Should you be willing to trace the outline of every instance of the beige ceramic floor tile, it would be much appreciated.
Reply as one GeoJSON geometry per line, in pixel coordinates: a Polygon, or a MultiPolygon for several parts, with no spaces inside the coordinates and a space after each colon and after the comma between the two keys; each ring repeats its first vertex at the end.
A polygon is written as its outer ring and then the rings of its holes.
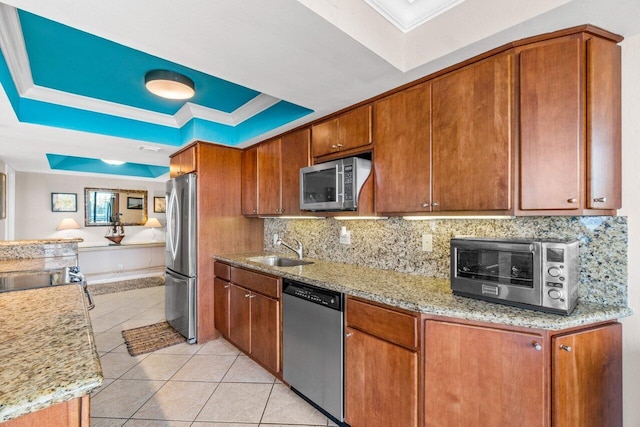
{"type": "Polygon", "coordinates": [[[220,383],[210,399],[197,417],[198,421],[226,422],[251,423],[258,423],[261,417],[271,390],[273,384],[261,384],[249,383],[245,384],[235,383],[220,383]]]}
{"type": "Polygon", "coordinates": [[[122,336],[120,331],[110,331],[108,332],[98,333],[94,333],[96,347],[99,352],[108,352],[112,350],[125,342],[122,336]]]}
{"type": "Polygon", "coordinates": [[[276,383],[270,396],[263,416],[261,422],[266,423],[295,424],[321,425],[326,427],[328,418],[310,405],[284,385],[276,383]]]}
{"type": "Polygon", "coordinates": [[[101,418],[90,418],[90,427],[122,427],[127,420],[127,419],[102,418],[101,418]]]}
{"type": "Polygon", "coordinates": [[[202,347],[198,352],[198,354],[226,355],[239,355],[240,351],[230,343],[222,338],[221,338],[205,343],[202,347]]]}
{"type": "Polygon", "coordinates": [[[204,346],[202,345],[194,344],[190,344],[186,343],[182,343],[174,345],[155,351],[154,354],[187,354],[191,355],[196,353],[204,346]]]}
{"type": "Polygon", "coordinates": [[[168,380],[185,364],[190,357],[189,355],[178,355],[158,354],[152,353],[142,361],[122,376],[122,378],[129,379],[162,380],[168,380]]]}
{"type": "Polygon", "coordinates": [[[91,402],[91,415],[94,417],[111,418],[129,418],[165,383],[161,381],[120,380],[115,381],[99,393],[96,396],[91,402]]]}
{"type": "Polygon", "coordinates": [[[96,394],[103,390],[110,384],[114,381],[116,381],[113,379],[105,378],[102,383],[101,386],[93,390],[92,391],[90,395],[91,397],[92,400],[96,394]]]}
{"type": "MultiPolygon", "coordinates": [[[[259,425],[258,424],[236,423],[228,423],[208,422],[194,422],[191,427],[259,427],[259,425]]],[[[267,426],[270,427],[272,426],[267,426]]]]}
{"type": "Polygon", "coordinates": [[[194,355],[172,378],[172,380],[185,381],[197,381],[220,382],[234,362],[238,356],[194,355]]]}
{"type": "Polygon", "coordinates": [[[240,355],[223,378],[222,382],[237,382],[260,383],[272,383],[275,381],[275,377],[247,356],[240,355]]]}
{"type": "Polygon", "coordinates": [[[134,357],[131,356],[127,353],[115,352],[110,352],[99,358],[102,366],[104,378],[116,379],[120,377],[129,370],[149,356],[146,354],[134,357]]]}
{"type": "Polygon", "coordinates": [[[180,421],[160,420],[143,420],[131,419],[125,423],[124,427],[187,427],[191,426],[191,422],[180,421]]]}
{"type": "Polygon", "coordinates": [[[164,420],[193,421],[214,391],[218,384],[216,383],[170,381],[165,384],[161,389],[134,414],[133,418],[164,420]]]}

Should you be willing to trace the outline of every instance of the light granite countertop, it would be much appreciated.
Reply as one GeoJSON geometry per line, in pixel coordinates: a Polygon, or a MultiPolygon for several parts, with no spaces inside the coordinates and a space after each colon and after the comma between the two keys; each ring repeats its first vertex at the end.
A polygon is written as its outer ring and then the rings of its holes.
{"type": "Polygon", "coordinates": [[[31,245],[41,245],[60,244],[79,243],[85,241],[81,238],[48,238],[46,239],[18,240],[0,240],[0,247],[7,247],[31,245]]]}
{"type": "Polygon", "coordinates": [[[0,422],[15,418],[44,408],[88,394],[102,383],[103,376],[82,289],[78,284],[67,285],[0,293],[0,422]]]}
{"type": "Polygon", "coordinates": [[[268,255],[284,255],[269,253],[243,253],[214,256],[215,259],[229,264],[291,279],[397,307],[422,313],[513,326],[552,330],[559,330],[622,318],[634,314],[629,307],[600,305],[593,303],[578,302],[576,309],[568,316],[546,313],[452,295],[448,279],[434,278],[366,267],[314,259],[309,259],[313,264],[291,267],[282,267],[270,266],[248,260],[252,257],[268,255]]]}

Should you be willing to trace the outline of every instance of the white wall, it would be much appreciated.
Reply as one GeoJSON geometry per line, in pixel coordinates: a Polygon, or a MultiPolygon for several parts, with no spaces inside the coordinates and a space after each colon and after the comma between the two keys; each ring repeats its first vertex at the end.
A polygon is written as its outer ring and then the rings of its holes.
{"type": "MultiPolygon", "coordinates": [[[[147,190],[148,217],[156,217],[164,226],[166,218],[165,213],[153,213],[153,197],[165,197],[165,182],[123,179],[108,177],[48,174],[17,172],[16,176],[15,195],[15,209],[17,213],[15,221],[15,240],[48,238],[81,237],[86,241],[80,246],[101,245],[109,243],[104,237],[108,227],[104,226],[96,227],[84,227],[84,187],[125,189],[130,190],[147,190]],[[52,192],[77,193],[77,212],[51,212],[51,196],[52,192]],[[68,217],[74,218],[81,225],[81,229],[66,231],[57,231],[56,229],[61,220],[68,217]]],[[[156,240],[164,241],[164,229],[153,229],[140,226],[126,226],[125,231],[126,236],[122,243],[152,242],[154,235],[156,240]]]]}
{"type": "Polygon", "coordinates": [[[630,305],[637,314],[623,320],[623,360],[624,426],[640,426],[640,406],[637,401],[640,394],[640,262],[640,193],[640,170],[638,163],[640,156],[640,34],[628,38],[622,42],[623,64],[622,98],[623,182],[623,208],[618,214],[628,216],[628,296],[630,305]]]}

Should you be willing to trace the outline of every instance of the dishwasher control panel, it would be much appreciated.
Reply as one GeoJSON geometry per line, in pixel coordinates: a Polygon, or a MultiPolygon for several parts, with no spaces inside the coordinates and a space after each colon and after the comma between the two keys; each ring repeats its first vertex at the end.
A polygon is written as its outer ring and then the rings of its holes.
{"type": "Polygon", "coordinates": [[[293,281],[285,280],[283,284],[283,293],[290,295],[321,305],[340,311],[342,311],[343,301],[342,294],[340,293],[293,281]]]}

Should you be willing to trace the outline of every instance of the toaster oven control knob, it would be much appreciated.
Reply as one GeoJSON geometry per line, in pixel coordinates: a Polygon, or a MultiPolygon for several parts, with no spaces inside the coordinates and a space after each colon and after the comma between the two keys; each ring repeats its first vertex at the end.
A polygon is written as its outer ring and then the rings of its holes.
{"type": "Polygon", "coordinates": [[[561,270],[557,267],[550,267],[548,270],[548,274],[552,277],[557,277],[561,274],[561,270]]]}
{"type": "Polygon", "coordinates": [[[549,297],[554,300],[558,300],[558,299],[562,298],[562,293],[560,290],[553,288],[555,289],[550,289],[548,292],[549,297]]]}

